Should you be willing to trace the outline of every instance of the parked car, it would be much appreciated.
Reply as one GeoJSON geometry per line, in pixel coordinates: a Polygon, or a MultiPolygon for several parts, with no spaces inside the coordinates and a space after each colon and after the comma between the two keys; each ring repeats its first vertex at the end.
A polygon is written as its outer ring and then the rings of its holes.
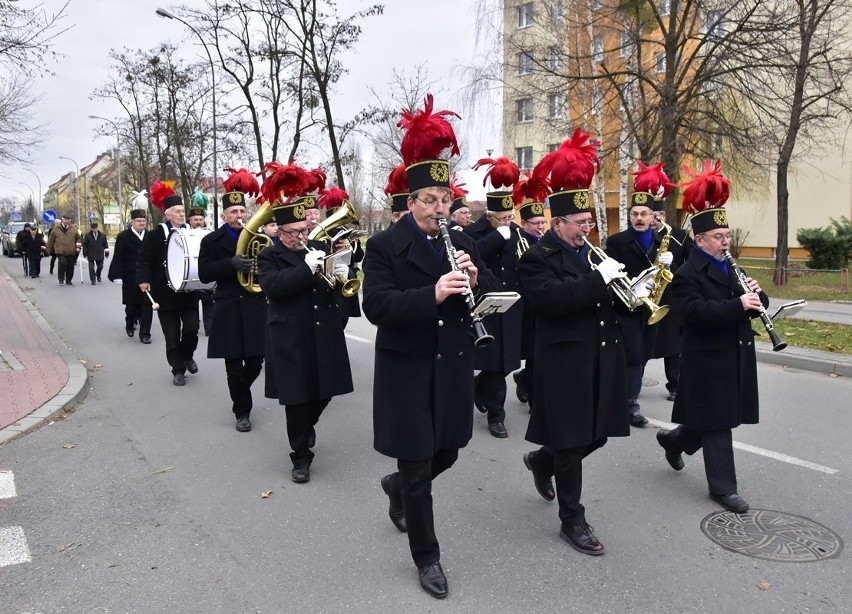
{"type": "MultiPolygon", "coordinates": [[[[19,250],[16,241],[17,234],[24,229],[25,221],[8,222],[0,231],[0,244],[2,247],[2,254],[11,257],[19,253],[19,250]]],[[[34,222],[28,222],[32,225],[38,225],[34,222]]]]}

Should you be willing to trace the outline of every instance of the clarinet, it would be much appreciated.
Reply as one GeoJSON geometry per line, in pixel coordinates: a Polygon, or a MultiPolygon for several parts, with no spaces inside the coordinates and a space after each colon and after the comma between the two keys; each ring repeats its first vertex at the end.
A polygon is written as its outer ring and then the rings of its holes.
{"type": "MultiPolygon", "coordinates": [[[[474,312],[476,305],[472,290],[469,285],[463,295],[465,301],[471,318],[473,327],[477,337],[474,343],[475,347],[483,347],[491,343],[495,339],[487,331],[482,321],[482,316],[474,312]]],[[[447,221],[443,218],[438,218],[439,230],[441,237],[444,241],[451,268],[455,272],[462,272],[455,260],[456,251],[452,243],[447,226],[447,221]]]]}
{"type": "MultiPolygon", "coordinates": [[[[760,318],[771,340],[773,347],[773,351],[781,351],[787,347],[787,343],[783,341],[775,330],[773,323],[762,304],[759,311],[760,318]]],[[[746,276],[740,268],[729,251],[725,250],[723,256],[736,275],[739,284],[745,293],[753,293],[746,283],[746,276]]]]}

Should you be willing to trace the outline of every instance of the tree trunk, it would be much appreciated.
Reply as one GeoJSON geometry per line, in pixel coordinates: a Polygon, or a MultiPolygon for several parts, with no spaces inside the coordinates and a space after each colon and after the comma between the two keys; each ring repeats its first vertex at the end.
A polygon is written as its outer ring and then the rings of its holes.
{"type": "Polygon", "coordinates": [[[781,155],[777,162],[777,175],[776,179],[777,199],[777,231],[775,261],[775,267],[773,279],[773,285],[781,287],[785,286],[787,282],[786,274],[788,263],[788,208],[789,200],[788,183],[789,157],[781,155]]]}

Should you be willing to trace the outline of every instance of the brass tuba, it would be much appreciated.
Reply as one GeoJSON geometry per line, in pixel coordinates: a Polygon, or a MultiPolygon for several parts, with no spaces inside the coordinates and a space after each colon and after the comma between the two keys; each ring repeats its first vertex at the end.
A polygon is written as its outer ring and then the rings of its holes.
{"type": "Polygon", "coordinates": [[[258,271],[257,256],[262,249],[272,244],[272,239],[257,229],[272,221],[274,216],[272,206],[267,202],[262,205],[247,222],[243,224],[243,229],[238,237],[236,255],[252,258],[252,269],[248,272],[238,272],[238,281],[245,291],[255,294],[263,293],[257,279],[258,271]]]}

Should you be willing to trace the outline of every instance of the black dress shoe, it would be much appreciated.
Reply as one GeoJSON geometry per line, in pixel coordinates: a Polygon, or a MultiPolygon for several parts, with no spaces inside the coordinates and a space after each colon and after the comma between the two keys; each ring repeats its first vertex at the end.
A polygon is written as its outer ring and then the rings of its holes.
{"type": "Polygon", "coordinates": [[[503,423],[501,422],[497,422],[495,423],[491,423],[488,425],[488,429],[491,435],[497,438],[508,438],[508,433],[503,423]]]}
{"type": "Polygon", "coordinates": [[[532,459],[535,452],[529,452],[524,454],[523,461],[527,469],[531,471],[533,475],[535,488],[542,498],[549,502],[555,500],[555,493],[551,477],[543,475],[533,466],[532,459]]]}
{"type": "Polygon", "coordinates": [[[403,533],[407,533],[407,526],[405,521],[403,503],[399,489],[394,489],[394,476],[398,474],[391,474],[384,476],[381,480],[381,485],[382,489],[389,498],[389,508],[388,513],[391,521],[398,530],[403,533]]]}
{"type": "Polygon", "coordinates": [[[520,371],[513,374],[513,378],[516,384],[516,395],[518,399],[521,403],[526,404],[529,402],[529,396],[527,388],[522,379],[520,375],[520,371]]]}
{"type": "Polygon", "coordinates": [[[723,507],[728,510],[737,513],[746,513],[749,509],[749,505],[736,493],[732,493],[734,494],[722,495],[711,494],[712,498],[723,507]]]}
{"type": "Polygon", "coordinates": [[[676,471],[681,471],[684,467],[684,462],[682,457],[682,453],[674,444],[671,440],[671,435],[672,431],[665,429],[660,429],[656,435],[657,440],[659,444],[665,450],[665,457],[670,466],[676,471]]]}
{"type": "Polygon", "coordinates": [[[151,336],[149,335],[144,334],[140,334],[140,342],[144,344],[150,344],[151,342],[151,336]]]}
{"type": "Polygon", "coordinates": [[[674,401],[676,398],[676,391],[673,390],[668,393],[667,397],[666,397],[668,401],[674,401]]]}
{"type": "Polygon", "coordinates": [[[438,599],[444,599],[448,594],[448,589],[446,577],[439,562],[426,565],[418,566],[421,587],[432,596],[438,599]]]}
{"type": "Polygon", "coordinates": [[[560,531],[560,537],[568,543],[576,550],[582,553],[594,556],[604,555],[605,551],[604,547],[594,534],[593,528],[586,523],[572,525],[567,527],[563,525],[560,531]]]}
{"type": "Polygon", "coordinates": [[[299,466],[292,469],[291,476],[292,481],[296,483],[306,483],[310,481],[310,469],[308,464],[303,466],[299,466]]]}
{"type": "Polygon", "coordinates": [[[174,374],[173,375],[173,385],[178,386],[184,386],[186,382],[184,373],[176,373],[174,374]]]}
{"type": "Polygon", "coordinates": [[[135,337],[134,336],[135,332],[135,328],[126,328],[126,333],[129,338],[135,337]]]}
{"type": "Polygon", "coordinates": [[[66,284],[68,286],[72,286],[74,285],[72,281],[67,281],[66,284]]]}
{"type": "Polygon", "coordinates": [[[195,360],[191,359],[186,360],[185,363],[187,371],[191,374],[196,374],[198,371],[198,366],[195,360]]]}
{"type": "Polygon", "coordinates": [[[644,417],[641,413],[637,412],[630,415],[630,422],[631,426],[636,427],[645,427],[648,423],[648,419],[644,417]]]}
{"type": "Polygon", "coordinates": [[[247,432],[251,430],[251,424],[248,416],[243,417],[236,418],[236,430],[240,432],[247,432]]]}

